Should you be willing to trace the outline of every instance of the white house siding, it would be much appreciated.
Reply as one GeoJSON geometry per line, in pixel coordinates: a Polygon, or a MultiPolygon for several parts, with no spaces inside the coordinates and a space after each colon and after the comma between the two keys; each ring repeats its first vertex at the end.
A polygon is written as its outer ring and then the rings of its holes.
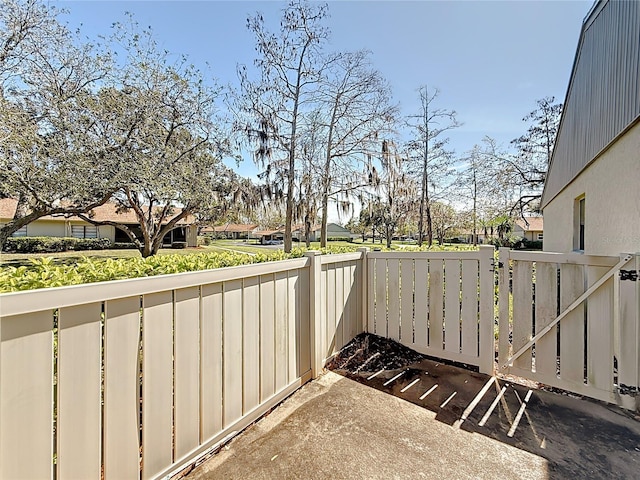
{"type": "Polygon", "coordinates": [[[38,220],[27,225],[27,235],[30,237],[59,237],[72,236],[67,231],[66,222],[62,221],[54,221],[38,220]]]}
{"type": "Polygon", "coordinates": [[[544,235],[544,251],[568,252],[573,250],[574,214],[575,200],[584,194],[585,198],[585,253],[597,255],[617,255],[621,253],[632,253],[640,251],[640,122],[637,123],[553,199],[544,209],[545,230],[544,235]]]}

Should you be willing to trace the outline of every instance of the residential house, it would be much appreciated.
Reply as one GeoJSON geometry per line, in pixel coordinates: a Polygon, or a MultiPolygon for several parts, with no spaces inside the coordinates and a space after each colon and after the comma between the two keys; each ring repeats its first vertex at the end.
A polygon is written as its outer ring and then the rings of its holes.
{"type": "Polygon", "coordinates": [[[234,240],[250,238],[253,232],[257,230],[258,226],[257,224],[234,224],[228,223],[226,224],[210,227],[205,227],[201,230],[201,234],[214,236],[216,238],[234,239],[234,240]]]}
{"type": "MultiPolygon", "coordinates": [[[[68,217],[61,215],[47,215],[32,222],[15,232],[12,236],[47,237],[103,238],[107,238],[113,242],[130,242],[129,238],[122,230],[110,225],[94,225],[75,216],[68,217]]],[[[96,221],[113,221],[126,225],[134,230],[139,230],[139,223],[135,214],[132,210],[118,213],[116,204],[107,203],[94,209],[92,218],[96,221]]],[[[175,228],[165,235],[163,245],[169,246],[174,242],[186,242],[188,246],[197,246],[197,228],[193,217],[189,216],[184,219],[180,220],[175,228]]],[[[10,198],[0,199],[0,224],[8,223],[14,216],[17,205],[17,200],[10,198]]]]}
{"type": "Polygon", "coordinates": [[[562,252],[576,251],[598,255],[617,255],[624,252],[640,252],[640,2],[602,0],[596,2],[584,20],[579,40],[560,124],[541,202],[547,231],[544,240],[544,250],[562,252]]]}
{"type": "Polygon", "coordinates": [[[528,217],[518,218],[514,223],[513,229],[512,233],[516,236],[531,241],[543,241],[543,217],[526,216],[528,217]]]}
{"type": "MultiPolygon", "coordinates": [[[[359,235],[351,233],[349,230],[336,223],[327,223],[327,240],[344,240],[349,241],[355,238],[359,237],[359,235]]],[[[304,225],[295,225],[292,230],[293,237],[301,242],[305,240],[305,229],[304,225]]],[[[310,241],[315,242],[321,239],[321,224],[314,224],[311,229],[310,241]]]]}

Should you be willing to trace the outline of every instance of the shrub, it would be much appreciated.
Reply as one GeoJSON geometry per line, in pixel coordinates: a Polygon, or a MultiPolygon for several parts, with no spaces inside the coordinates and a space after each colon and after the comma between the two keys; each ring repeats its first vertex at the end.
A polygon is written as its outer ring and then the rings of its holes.
{"type": "Polygon", "coordinates": [[[115,242],[109,246],[110,249],[137,249],[136,245],[134,243],[128,242],[115,242]]]}
{"type": "Polygon", "coordinates": [[[173,249],[183,249],[187,247],[187,242],[177,241],[176,242],[172,242],[171,247],[173,249]]]}
{"type": "Polygon", "coordinates": [[[295,249],[288,255],[281,250],[255,255],[228,252],[220,253],[202,253],[182,255],[158,255],[146,258],[124,258],[120,259],[102,258],[83,258],[74,264],[55,264],[53,258],[49,257],[30,259],[30,265],[26,266],[0,268],[0,292],[5,292],[64,286],[105,281],[203,270],[301,257],[304,253],[304,249],[295,249]]]}
{"type": "Polygon", "coordinates": [[[97,239],[62,237],[9,237],[4,245],[4,251],[14,253],[53,253],[62,252],[70,250],[76,251],[89,250],[102,250],[110,247],[111,243],[108,238],[97,239]]]}

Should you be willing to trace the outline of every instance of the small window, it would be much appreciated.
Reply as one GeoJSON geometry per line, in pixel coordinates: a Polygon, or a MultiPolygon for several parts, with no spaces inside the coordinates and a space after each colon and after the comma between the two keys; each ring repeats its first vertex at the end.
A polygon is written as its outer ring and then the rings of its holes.
{"type": "Polygon", "coordinates": [[[538,233],[537,235],[537,239],[538,241],[542,241],[543,239],[543,233],[538,233]]]}
{"type": "Polygon", "coordinates": [[[580,251],[584,251],[585,247],[585,216],[586,218],[585,209],[585,196],[584,195],[575,200],[574,209],[574,250],[580,251]]]}
{"type": "Polygon", "coordinates": [[[16,231],[10,236],[14,237],[26,237],[27,235],[27,224],[16,231]]]}
{"type": "Polygon", "coordinates": [[[81,225],[72,225],[71,229],[72,231],[72,237],[77,238],[97,238],[98,235],[97,226],[91,225],[87,226],[81,225]]]}

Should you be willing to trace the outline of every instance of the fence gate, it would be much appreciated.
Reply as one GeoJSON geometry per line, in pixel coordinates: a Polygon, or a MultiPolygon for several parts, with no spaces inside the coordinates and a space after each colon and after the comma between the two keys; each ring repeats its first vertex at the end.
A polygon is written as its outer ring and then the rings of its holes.
{"type": "Polygon", "coordinates": [[[638,408],[638,386],[640,382],[640,359],[638,349],[640,342],[640,282],[637,277],[640,270],[640,254],[612,257],[534,252],[518,252],[500,248],[499,263],[499,325],[498,346],[499,372],[508,373],[632,409],[638,408]]]}

